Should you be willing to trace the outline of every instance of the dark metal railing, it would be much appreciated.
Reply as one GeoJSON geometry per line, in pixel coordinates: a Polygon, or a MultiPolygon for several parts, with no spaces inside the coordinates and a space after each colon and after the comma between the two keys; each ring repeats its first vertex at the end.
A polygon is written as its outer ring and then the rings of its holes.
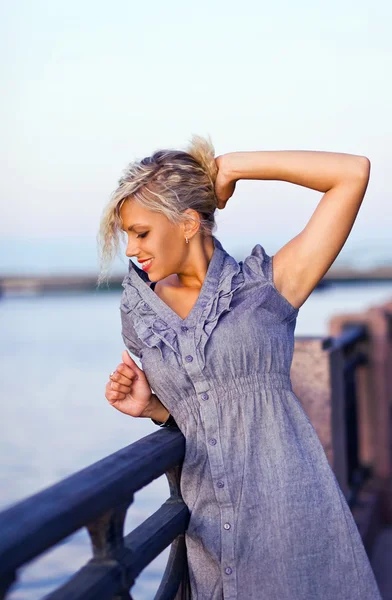
{"type": "Polygon", "coordinates": [[[328,348],[339,349],[343,352],[344,360],[343,372],[344,384],[345,412],[346,448],[347,464],[347,479],[349,490],[346,498],[350,508],[354,507],[358,499],[358,494],[366,480],[370,477],[372,472],[370,466],[361,464],[359,454],[359,423],[357,377],[358,368],[368,364],[368,345],[369,337],[366,325],[349,323],[339,337],[329,339],[327,344],[328,348]]]}
{"type": "Polygon", "coordinates": [[[140,572],[168,546],[172,544],[166,570],[155,600],[171,600],[179,589],[185,589],[187,585],[184,534],[188,524],[189,512],[181,497],[179,485],[181,466],[185,451],[185,439],[177,428],[166,428],[151,434],[54,485],[12,506],[0,513],[0,598],[4,598],[9,588],[16,579],[19,568],[32,559],[81,528],[86,526],[92,542],[93,558],[66,583],[45,598],[52,600],[100,600],[118,598],[131,598],[129,591],[140,572]],[[164,473],[168,476],[170,497],[157,511],[127,536],[123,536],[123,527],[127,510],[133,501],[134,493],[164,473]]]}
{"type": "MultiPolygon", "coordinates": [[[[189,519],[189,512],[180,495],[180,474],[185,451],[185,440],[178,428],[166,428],[156,432],[50,487],[0,512],[0,599],[4,599],[10,587],[17,579],[19,569],[28,562],[81,528],[86,527],[92,543],[93,558],[65,583],[47,596],[46,600],[81,600],[130,599],[130,590],[141,571],[171,543],[171,548],[167,566],[154,600],[170,600],[174,598],[189,597],[189,586],[184,535],[189,519]],[[157,511],[124,538],[123,530],[126,513],[133,501],[134,493],[165,473],[169,480],[170,497],[157,511]]],[[[365,325],[350,325],[339,337],[324,339],[323,348],[340,350],[344,358],[342,367],[344,383],[346,447],[348,466],[349,493],[347,499],[351,509],[355,504],[359,489],[371,474],[370,466],[360,464],[358,441],[358,392],[356,382],[357,369],[367,363],[368,334],[365,325]]]]}

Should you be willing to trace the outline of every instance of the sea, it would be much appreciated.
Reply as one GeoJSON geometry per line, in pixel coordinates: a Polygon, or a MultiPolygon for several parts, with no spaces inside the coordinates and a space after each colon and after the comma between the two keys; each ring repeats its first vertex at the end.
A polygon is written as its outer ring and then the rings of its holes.
{"type": "MultiPolygon", "coordinates": [[[[73,473],[132,443],[157,429],[149,419],[134,419],[114,410],[103,396],[109,373],[121,362],[121,354],[124,348],[120,331],[119,303],[121,290],[102,291],[9,297],[0,298],[1,364],[2,381],[0,439],[0,510],[55,483],[73,473]]],[[[345,284],[331,285],[315,290],[299,311],[296,330],[298,336],[327,336],[330,317],[343,312],[358,312],[392,299],[392,282],[383,283],[345,284]]],[[[88,534],[82,529],[21,569],[7,599],[12,600],[31,600],[41,598],[71,577],[92,556],[88,534]]],[[[136,494],[127,514],[125,534],[132,530],[156,510],[170,496],[167,480],[162,476],[136,494]]],[[[165,549],[139,576],[132,590],[132,596],[140,600],[151,600],[158,588],[167,560],[169,549],[165,549]]]]}

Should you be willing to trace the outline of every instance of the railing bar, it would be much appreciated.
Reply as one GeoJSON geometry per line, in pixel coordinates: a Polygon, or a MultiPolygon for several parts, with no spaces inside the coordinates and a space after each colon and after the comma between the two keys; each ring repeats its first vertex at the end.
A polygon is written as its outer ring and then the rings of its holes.
{"type": "Polygon", "coordinates": [[[43,600],[111,600],[113,596],[121,591],[122,587],[122,570],[120,564],[114,561],[97,562],[93,559],[83,567],[64,584],[56,590],[44,597],[43,600]]]}
{"type": "Polygon", "coordinates": [[[175,465],[182,461],[185,447],[184,437],[179,430],[161,429],[81,471],[9,508],[0,513],[0,578],[19,567],[106,512],[108,510],[127,503],[131,503],[133,492],[140,489],[175,465]]]}
{"type": "Polygon", "coordinates": [[[160,509],[133,531],[126,536],[124,542],[125,547],[131,549],[133,554],[132,562],[128,564],[126,559],[125,565],[131,570],[135,579],[143,569],[154,559],[179,535],[184,532],[188,524],[189,518],[189,511],[184,502],[171,503],[168,501],[160,509]]]}

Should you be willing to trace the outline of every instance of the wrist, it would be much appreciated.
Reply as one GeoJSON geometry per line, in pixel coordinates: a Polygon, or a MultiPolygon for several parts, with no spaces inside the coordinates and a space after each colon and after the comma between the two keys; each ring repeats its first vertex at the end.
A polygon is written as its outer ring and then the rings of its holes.
{"type": "Polygon", "coordinates": [[[280,152],[254,151],[241,151],[230,153],[223,155],[224,159],[222,162],[223,174],[228,181],[235,182],[241,180],[275,179],[272,173],[276,160],[276,156],[280,152]]]}
{"type": "Polygon", "coordinates": [[[144,417],[153,419],[157,421],[164,422],[167,420],[170,415],[169,411],[165,408],[156,395],[156,394],[152,393],[151,395],[149,404],[143,412],[141,416],[144,417]]]}
{"type": "Polygon", "coordinates": [[[236,164],[235,157],[237,153],[228,153],[220,156],[216,158],[216,162],[221,180],[227,183],[235,182],[239,180],[238,174],[236,171],[236,164]]]}
{"type": "Polygon", "coordinates": [[[170,413],[168,419],[164,422],[157,421],[153,419],[152,418],[153,423],[160,426],[161,427],[167,428],[172,427],[176,427],[178,428],[177,424],[174,418],[170,413]]]}

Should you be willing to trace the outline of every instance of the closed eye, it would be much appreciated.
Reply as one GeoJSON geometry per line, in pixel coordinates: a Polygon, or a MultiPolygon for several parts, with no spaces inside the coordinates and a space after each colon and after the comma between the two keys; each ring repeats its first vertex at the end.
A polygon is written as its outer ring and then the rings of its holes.
{"type": "Polygon", "coordinates": [[[141,238],[147,237],[145,236],[149,233],[147,232],[146,232],[142,234],[139,234],[135,237],[138,238],[140,237],[141,238]]]}

